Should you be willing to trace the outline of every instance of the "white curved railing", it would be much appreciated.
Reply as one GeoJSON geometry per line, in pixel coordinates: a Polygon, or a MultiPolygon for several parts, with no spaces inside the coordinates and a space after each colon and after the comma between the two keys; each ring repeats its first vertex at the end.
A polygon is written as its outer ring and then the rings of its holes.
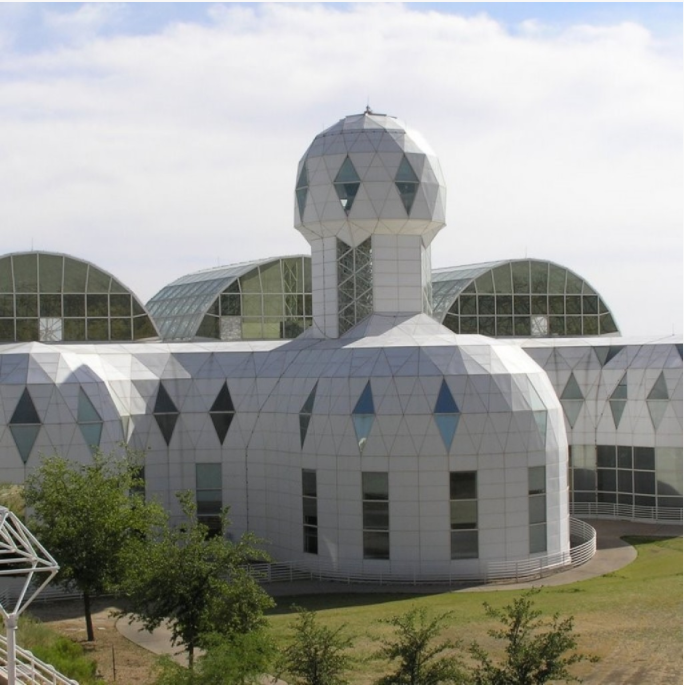
{"type": "Polygon", "coordinates": [[[590,560],[596,552],[597,544],[597,537],[596,530],[587,523],[570,516],[571,555],[573,567],[581,566],[590,560]]]}
{"type": "Polygon", "coordinates": [[[620,520],[643,521],[666,523],[681,523],[683,510],[680,508],[640,506],[611,503],[585,502],[570,502],[570,513],[582,517],[616,519],[620,520]]]}
{"type": "MultiPolygon", "coordinates": [[[[16,646],[16,684],[54,684],[65,685],[78,684],[78,682],[69,679],[59,672],[51,665],[44,662],[35,657],[31,651],[16,646]]],[[[0,634],[0,673],[4,678],[4,683],[7,683],[7,644],[5,636],[0,634]]]]}
{"type": "Polygon", "coordinates": [[[347,583],[369,583],[386,584],[399,583],[415,585],[432,583],[458,585],[469,583],[516,582],[544,577],[572,566],[578,566],[589,560],[596,553],[596,531],[586,523],[570,517],[571,547],[570,552],[543,556],[533,559],[488,563],[478,570],[468,573],[450,571],[442,573],[426,574],[415,568],[380,573],[370,572],[360,563],[356,565],[345,565],[344,571],[339,569],[331,562],[320,561],[313,566],[304,567],[302,563],[294,562],[260,563],[249,566],[262,583],[283,582],[301,580],[318,580],[341,581],[347,583]]]}

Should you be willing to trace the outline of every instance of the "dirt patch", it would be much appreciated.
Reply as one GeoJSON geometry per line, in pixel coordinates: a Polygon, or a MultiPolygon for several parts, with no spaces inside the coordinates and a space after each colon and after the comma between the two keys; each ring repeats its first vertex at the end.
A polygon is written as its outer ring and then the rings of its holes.
{"type": "Polygon", "coordinates": [[[90,643],[86,639],[86,632],[81,601],[66,601],[33,604],[30,613],[56,631],[82,644],[88,656],[96,661],[100,678],[107,684],[147,684],[154,683],[154,667],[157,657],[145,649],[133,643],[121,635],[116,627],[116,618],[112,616],[113,612],[120,609],[119,605],[114,605],[110,597],[93,601],[93,622],[96,640],[90,643]]]}

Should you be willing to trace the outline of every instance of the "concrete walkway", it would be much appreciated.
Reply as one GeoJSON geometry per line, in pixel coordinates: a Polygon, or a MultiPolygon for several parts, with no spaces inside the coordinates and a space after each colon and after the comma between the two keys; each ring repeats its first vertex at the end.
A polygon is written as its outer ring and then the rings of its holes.
{"type": "MultiPolygon", "coordinates": [[[[403,585],[349,584],[338,582],[298,581],[268,584],[266,588],[273,597],[281,597],[313,594],[350,593],[404,593],[420,594],[452,592],[475,592],[522,589],[534,587],[563,585],[581,581],[616,571],[634,561],[637,554],[634,548],[622,540],[622,536],[635,535],[673,537],[682,536],[682,527],[678,525],[606,520],[585,520],[597,530],[597,552],[589,562],[579,567],[528,582],[518,583],[473,585],[461,588],[453,588],[443,585],[403,585]]],[[[178,652],[171,644],[171,631],[165,625],[150,633],[144,630],[139,622],[129,623],[125,617],[118,620],[116,626],[123,636],[156,654],[168,654],[178,652]]],[[[184,656],[178,655],[176,659],[182,662],[184,656]]]]}

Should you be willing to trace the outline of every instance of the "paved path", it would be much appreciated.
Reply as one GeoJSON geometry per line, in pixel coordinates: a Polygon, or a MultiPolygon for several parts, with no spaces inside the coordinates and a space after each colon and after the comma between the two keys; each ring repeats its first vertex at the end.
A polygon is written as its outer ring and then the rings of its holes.
{"type": "MultiPolygon", "coordinates": [[[[323,593],[415,593],[472,592],[520,589],[533,587],[563,585],[603,575],[620,569],[636,559],[636,550],[620,538],[627,535],[664,536],[682,536],[682,527],[677,525],[605,520],[585,520],[597,530],[597,551],[594,557],[585,565],[529,582],[517,583],[475,585],[456,589],[441,585],[420,586],[406,585],[347,584],[338,582],[299,581],[268,584],[267,589],[270,594],[277,597],[323,593]]],[[[171,646],[171,632],[165,625],[151,633],[144,630],[139,622],[129,623],[126,618],[120,618],[115,626],[123,636],[156,654],[167,654],[179,650],[171,646]]],[[[180,654],[177,659],[183,661],[180,654]]]]}

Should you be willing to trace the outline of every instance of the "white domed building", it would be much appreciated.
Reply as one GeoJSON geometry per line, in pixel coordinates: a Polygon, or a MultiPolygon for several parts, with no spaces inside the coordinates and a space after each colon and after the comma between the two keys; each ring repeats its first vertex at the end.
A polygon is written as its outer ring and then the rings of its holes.
{"type": "Polygon", "coordinates": [[[520,330],[557,335],[610,333],[617,330],[599,295],[565,268],[540,262],[478,264],[437,276],[433,297],[429,246],[444,226],[446,191],[438,159],[420,136],[393,117],[368,111],[345,118],[315,137],[299,163],[295,181],[295,226],[311,244],[311,256],[285,257],[187,275],[159,292],[145,310],[130,297],[124,301],[114,280],[87,280],[76,294],[63,274],[56,292],[50,291],[50,261],[37,254],[35,288],[0,259],[0,306],[13,308],[0,329],[17,337],[0,347],[0,432],[5,480],[19,482],[51,451],[88,461],[93,449],[112,450],[121,439],[146,452],[146,491],[180,516],[174,494],[181,489],[195,491],[199,515],[212,527],[222,506],[231,506],[231,535],[251,531],[263,538],[274,559],[324,576],[371,580],[418,581],[503,578],[563,568],[572,563],[568,471],[588,504],[599,496],[649,498],[682,515],[676,476],[681,479],[681,344],[629,346],[549,338],[535,344],[464,333],[479,329],[510,335],[520,330]],[[22,343],[27,307],[35,303],[36,332],[49,314],[51,338],[22,343]],[[619,459],[625,441],[634,457],[629,475],[636,496],[605,490],[628,472],[619,459]],[[569,471],[567,430],[575,433],[577,462],[569,471]],[[81,339],[66,334],[83,329],[81,339]]]}

